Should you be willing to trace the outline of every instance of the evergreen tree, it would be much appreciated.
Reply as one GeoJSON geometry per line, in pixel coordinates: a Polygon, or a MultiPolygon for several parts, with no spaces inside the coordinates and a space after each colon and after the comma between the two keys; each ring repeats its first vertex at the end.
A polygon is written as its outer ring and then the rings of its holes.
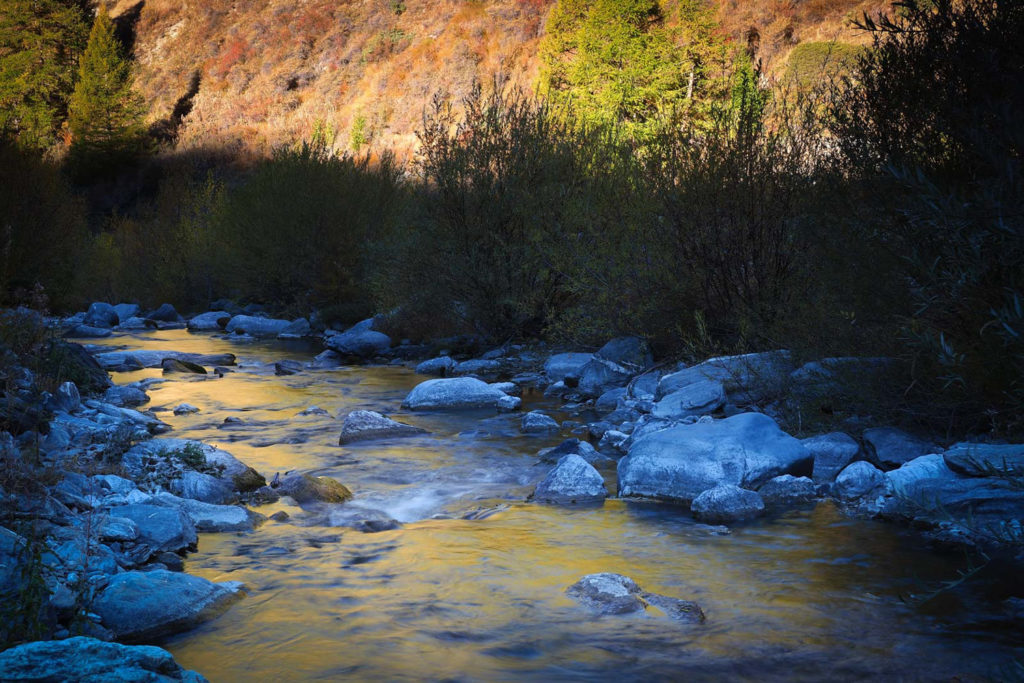
{"type": "Polygon", "coordinates": [[[113,24],[107,12],[101,8],[92,27],[87,46],[79,67],[79,79],[70,103],[71,155],[70,161],[75,172],[80,175],[90,173],[110,173],[142,152],[145,143],[144,102],[133,89],[133,79],[130,61],[123,56],[121,45],[115,36],[113,24]]]}
{"type": "Polygon", "coordinates": [[[67,118],[68,102],[74,86],[77,61],[85,46],[88,26],[81,4],[62,0],[4,0],[0,18],[0,137],[14,139],[21,148],[43,151],[58,142],[61,127],[67,118]]]}

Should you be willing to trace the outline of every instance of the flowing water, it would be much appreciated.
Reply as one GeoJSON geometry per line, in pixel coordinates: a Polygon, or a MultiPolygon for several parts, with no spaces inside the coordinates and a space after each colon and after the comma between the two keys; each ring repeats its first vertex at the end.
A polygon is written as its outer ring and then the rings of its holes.
{"type": "MultiPolygon", "coordinates": [[[[1013,577],[991,571],[922,606],[905,603],[900,596],[927,591],[936,581],[954,579],[965,558],[928,550],[912,533],[881,523],[846,519],[828,503],[770,518],[718,535],[676,507],[611,500],[600,507],[554,507],[524,502],[547,468],[537,465],[536,451],[560,438],[521,436],[518,416],[487,413],[403,413],[399,405],[410,388],[424,379],[404,367],[352,367],[275,377],[271,363],[284,359],[309,360],[313,350],[279,343],[242,344],[207,335],[162,331],[105,340],[106,345],[239,355],[239,367],[222,378],[194,379],[177,375],[148,389],[155,414],[175,427],[169,435],[215,443],[268,476],[293,469],[334,477],[352,489],[356,497],[333,512],[273,504],[260,512],[288,511],[286,522],[269,521],[253,534],[203,534],[186,570],[213,580],[241,580],[249,594],[219,618],[163,643],[183,666],[198,670],[213,681],[374,680],[953,680],[987,680],[1011,676],[1024,658],[1021,624],[999,617],[1001,600],[1019,589],[1013,577]],[[708,617],[704,625],[681,625],[654,611],[626,616],[596,616],[567,597],[564,589],[586,574],[605,571],[627,574],[648,591],[699,602],[708,617]],[[374,409],[430,431],[429,436],[337,446],[342,415],[356,408],[374,409]],[[403,523],[399,529],[367,534],[342,525],[354,515],[386,515],[403,523]],[[200,407],[199,414],[176,417],[170,411],[182,401],[200,407]],[[329,412],[325,417],[297,415],[314,404],[329,412]]],[[[119,384],[162,375],[159,369],[116,374],[119,384]]],[[[525,396],[527,407],[558,408],[538,396],[525,396]]],[[[614,492],[614,471],[605,473],[614,492]]]]}

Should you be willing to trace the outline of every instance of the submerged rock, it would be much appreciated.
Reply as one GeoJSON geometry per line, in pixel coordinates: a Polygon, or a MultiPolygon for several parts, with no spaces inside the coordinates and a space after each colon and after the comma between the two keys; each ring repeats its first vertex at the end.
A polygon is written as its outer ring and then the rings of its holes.
{"type": "Polygon", "coordinates": [[[603,614],[625,614],[643,611],[650,605],[657,607],[673,620],[685,623],[703,623],[705,619],[704,613],[697,603],[643,591],[637,583],[628,577],[618,574],[605,572],[585,576],[567,589],[566,593],[578,602],[603,614]]]}
{"type": "Polygon", "coordinates": [[[520,430],[526,434],[534,434],[556,432],[560,430],[560,424],[549,416],[540,411],[532,411],[522,416],[520,430]]]}
{"type": "Polygon", "coordinates": [[[540,502],[560,504],[601,502],[608,496],[603,478],[591,464],[577,454],[568,454],[561,457],[557,464],[537,486],[534,493],[534,499],[540,502]]]}
{"type": "Polygon", "coordinates": [[[620,496],[638,496],[670,501],[688,503],[708,489],[727,484],[753,488],[780,474],[790,473],[809,466],[811,456],[798,440],[782,431],[771,417],[758,413],[744,413],[726,419],[670,427],[649,433],[636,439],[618,466],[620,496]]]}
{"type": "Polygon", "coordinates": [[[449,410],[491,408],[497,408],[499,400],[508,395],[500,390],[478,379],[467,377],[456,378],[434,379],[425,381],[413,388],[404,401],[403,407],[413,410],[449,410]]]}
{"type": "Polygon", "coordinates": [[[208,374],[207,370],[202,366],[187,360],[169,358],[165,358],[160,364],[164,374],[181,373],[203,374],[204,375],[208,374]]]}
{"type": "Polygon", "coordinates": [[[0,652],[0,680],[12,682],[19,681],[49,682],[72,681],[79,683],[107,683],[111,681],[206,683],[207,679],[193,671],[186,670],[176,663],[171,654],[162,648],[147,645],[129,646],[82,636],[77,636],[63,640],[31,642],[0,652]]]}
{"type": "Polygon", "coordinates": [[[187,630],[218,615],[240,596],[241,584],[237,582],[214,583],[197,576],[163,570],[123,572],[112,577],[108,585],[96,597],[92,604],[92,610],[101,617],[104,626],[113,632],[116,638],[129,642],[149,640],[187,630]]]}
{"type": "Polygon", "coordinates": [[[755,518],[763,514],[765,510],[765,505],[763,499],[757,492],[741,488],[735,485],[727,484],[708,489],[700,494],[692,501],[691,510],[698,520],[714,524],[740,521],[755,518]]]}
{"type": "Polygon", "coordinates": [[[420,435],[428,433],[424,429],[395,421],[375,411],[363,410],[357,410],[349,413],[345,418],[339,439],[339,445],[360,441],[420,435]]]}

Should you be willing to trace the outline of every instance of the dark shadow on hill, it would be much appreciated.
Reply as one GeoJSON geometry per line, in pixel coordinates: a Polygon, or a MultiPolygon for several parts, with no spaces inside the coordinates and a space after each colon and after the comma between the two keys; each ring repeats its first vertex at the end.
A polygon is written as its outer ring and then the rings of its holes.
{"type": "Polygon", "coordinates": [[[177,141],[180,129],[184,119],[193,109],[195,96],[199,93],[201,83],[201,74],[200,70],[195,70],[191,77],[186,91],[176,102],[169,116],[153,123],[150,128],[150,134],[155,141],[161,145],[173,146],[177,141]]]}
{"type": "Polygon", "coordinates": [[[140,0],[139,2],[112,19],[114,25],[115,35],[124,47],[125,53],[129,55],[133,54],[137,33],[136,29],[146,0],[140,0]]]}

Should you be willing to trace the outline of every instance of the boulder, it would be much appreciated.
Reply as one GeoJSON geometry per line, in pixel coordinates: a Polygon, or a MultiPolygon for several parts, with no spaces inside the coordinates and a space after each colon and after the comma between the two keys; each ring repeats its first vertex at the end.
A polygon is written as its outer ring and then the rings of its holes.
{"type": "Polygon", "coordinates": [[[784,388],[792,368],[791,356],[788,351],[766,352],[713,358],[691,367],[664,376],[659,382],[656,398],[660,399],[698,381],[713,380],[722,384],[731,403],[745,405],[778,395],[784,388]]]}
{"type": "Polygon", "coordinates": [[[111,681],[138,682],[148,681],[159,682],[206,683],[207,679],[195,672],[184,669],[176,663],[171,654],[162,648],[148,645],[130,646],[83,636],[77,636],[62,640],[29,642],[0,653],[0,680],[11,682],[74,681],[81,683],[107,683],[111,681]]]}
{"type": "Polygon", "coordinates": [[[345,486],[333,479],[326,477],[316,477],[306,474],[292,473],[281,478],[276,490],[282,496],[289,496],[299,503],[341,503],[349,500],[352,496],[351,492],[345,486]]]}
{"type": "Polygon", "coordinates": [[[522,402],[521,397],[505,395],[497,400],[496,407],[499,412],[512,412],[519,409],[522,402]]]}
{"type": "Polygon", "coordinates": [[[815,483],[809,477],[795,477],[791,475],[782,475],[769,480],[757,490],[768,507],[799,505],[813,502],[817,497],[815,483]]]}
{"type": "Polygon", "coordinates": [[[94,360],[104,369],[113,370],[151,368],[161,367],[162,363],[165,359],[176,359],[199,365],[230,366],[235,364],[236,357],[232,354],[199,354],[171,351],[143,350],[123,350],[97,353],[94,360]]]}
{"type": "Polygon", "coordinates": [[[77,410],[81,407],[81,397],[78,388],[74,382],[68,381],[62,383],[51,398],[51,406],[53,410],[66,413],[71,413],[77,410]]]}
{"type": "Polygon", "coordinates": [[[114,307],[109,304],[102,302],[94,302],[89,307],[82,321],[82,324],[90,327],[109,328],[116,326],[120,321],[119,317],[114,307]]]}
{"type": "Polygon", "coordinates": [[[297,374],[303,371],[303,367],[300,362],[293,360],[284,360],[274,363],[274,374],[277,376],[288,376],[297,374]]]}
{"type": "Polygon", "coordinates": [[[571,438],[564,441],[557,446],[539,451],[538,456],[541,462],[553,464],[566,455],[573,454],[577,455],[592,465],[605,465],[614,464],[614,460],[600,453],[588,442],[575,438],[571,438]]]}
{"type": "Polygon", "coordinates": [[[578,391],[585,397],[591,398],[597,397],[611,389],[623,387],[627,384],[634,373],[624,367],[613,362],[595,357],[582,368],[577,386],[578,391]]]}
{"type": "Polygon", "coordinates": [[[634,375],[653,364],[653,359],[646,341],[637,337],[619,337],[608,342],[594,355],[598,358],[609,361],[632,370],[634,375]]]}
{"type": "Polygon", "coordinates": [[[443,377],[449,375],[457,364],[455,360],[447,356],[441,356],[424,361],[418,364],[415,369],[415,373],[427,375],[435,375],[443,377]]]}
{"type": "Polygon", "coordinates": [[[292,322],[277,335],[279,339],[300,339],[312,336],[312,328],[309,322],[306,318],[298,318],[292,322]]]}
{"type": "Polygon", "coordinates": [[[987,444],[962,442],[953,445],[943,455],[945,463],[953,472],[971,477],[977,477],[997,475],[1011,477],[1024,475],[1024,444],[987,444]]]}
{"type": "Polygon", "coordinates": [[[218,615],[240,596],[241,586],[238,582],[214,583],[197,576],[163,570],[126,572],[113,576],[109,583],[95,598],[91,606],[93,611],[101,617],[104,626],[113,632],[116,638],[127,642],[147,641],[189,629],[218,615]]]}
{"type": "Polygon", "coordinates": [[[152,321],[173,323],[182,321],[182,317],[179,315],[174,306],[168,303],[164,303],[145,317],[152,321]]]}
{"type": "Polygon", "coordinates": [[[223,505],[182,498],[168,493],[161,493],[154,496],[153,500],[169,507],[177,508],[186,514],[195,526],[196,530],[202,532],[225,532],[252,531],[267,518],[244,507],[236,505],[223,505]]]}
{"type": "Polygon", "coordinates": [[[337,353],[344,358],[356,357],[362,359],[368,359],[383,354],[391,347],[391,339],[383,333],[367,329],[360,329],[352,328],[345,332],[327,337],[324,342],[327,348],[337,353]]]}
{"type": "Polygon", "coordinates": [[[207,370],[202,366],[187,360],[182,360],[171,358],[165,358],[160,364],[164,374],[172,374],[176,373],[189,374],[208,374],[207,370]]]}
{"type": "Polygon", "coordinates": [[[192,331],[216,331],[224,329],[232,317],[230,313],[226,311],[210,311],[195,316],[188,321],[187,328],[192,331]]]}
{"type": "Polygon", "coordinates": [[[544,364],[544,371],[550,381],[555,382],[561,381],[568,377],[578,380],[582,372],[583,367],[594,358],[593,354],[585,353],[562,353],[551,356],[544,364]]]}
{"type": "Polygon", "coordinates": [[[137,387],[129,385],[116,385],[108,389],[103,396],[103,401],[119,407],[136,407],[147,403],[150,399],[146,393],[137,387]]]}
{"type": "Polygon", "coordinates": [[[724,405],[726,398],[724,387],[719,381],[704,379],[685,386],[665,396],[654,405],[650,414],[657,418],[678,420],[688,417],[710,414],[724,405]]]}
{"type": "Polygon", "coordinates": [[[343,359],[336,353],[330,350],[326,350],[315,356],[311,364],[314,369],[329,369],[336,368],[343,365],[343,359]]]}
{"type": "Polygon", "coordinates": [[[887,480],[883,472],[869,462],[863,461],[857,461],[848,466],[837,476],[834,490],[837,497],[844,502],[850,502],[865,498],[871,498],[885,493],[887,489],[887,480]]]}
{"type": "Polygon", "coordinates": [[[810,468],[811,455],[796,439],[782,431],[771,417],[758,413],[743,413],[726,419],[681,425],[647,432],[647,424],[637,427],[644,435],[637,437],[635,432],[628,453],[618,464],[619,490],[620,496],[636,496],[683,503],[689,503],[705,490],[726,484],[754,488],[776,476],[810,468]]]}
{"type": "Polygon", "coordinates": [[[885,469],[893,469],[922,455],[935,453],[939,450],[932,444],[928,442],[895,428],[872,428],[864,431],[863,437],[868,450],[868,457],[875,465],[885,469]]]}
{"type": "Polygon", "coordinates": [[[763,499],[757,492],[741,488],[731,484],[727,484],[714,487],[703,492],[694,499],[691,504],[691,510],[696,518],[701,521],[714,524],[740,521],[755,518],[762,515],[766,509],[763,499]]]}
{"type": "Polygon", "coordinates": [[[925,480],[941,479],[948,480],[954,479],[958,476],[946,465],[943,456],[936,454],[929,454],[914,459],[906,463],[897,469],[885,472],[885,477],[888,481],[887,489],[897,496],[913,496],[919,487],[919,483],[925,480]]]}
{"type": "Polygon", "coordinates": [[[421,428],[401,423],[391,419],[375,411],[363,410],[357,410],[349,413],[345,418],[339,439],[339,445],[360,441],[412,436],[425,434],[428,432],[421,428]]]}
{"type": "Polygon", "coordinates": [[[592,465],[578,455],[569,454],[561,457],[557,464],[537,486],[534,492],[533,499],[542,502],[560,504],[601,502],[608,496],[603,478],[592,465]]]}
{"type": "Polygon", "coordinates": [[[608,413],[616,410],[621,400],[627,397],[628,393],[626,387],[621,387],[608,390],[602,394],[595,400],[594,405],[595,410],[604,413],[608,413]]]}
{"type": "Polygon", "coordinates": [[[121,303],[113,306],[114,310],[118,316],[119,323],[122,324],[129,320],[140,316],[141,309],[138,304],[130,303],[121,303]]]}
{"type": "Polygon", "coordinates": [[[528,434],[534,434],[556,432],[560,430],[560,424],[549,416],[540,411],[531,411],[523,416],[521,420],[521,432],[528,434]]]}
{"type": "Polygon", "coordinates": [[[860,452],[860,445],[850,436],[840,431],[803,439],[801,442],[812,455],[814,460],[812,478],[815,483],[832,483],[841,471],[856,459],[860,452]]]}
{"type": "Polygon", "coordinates": [[[86,395],[103,392],[112,385],[110,378],[106,371],[86,349],[78,344],[67,342],[59,341],[52,344],[50,348],[51,361],[61,365],[65,377],[72,378],[81,393],[86,395]]]}
{"type": "Polygon", "coordinates": [[[182,473],[181,478],[171,481],[170,490],[175,494],[184,498],[220,505],[234,502],[238,497],[233,488],[227,481],[213,476],[207,473],[189,470],[182,473]]]}
{"type": "Polygon", "coordinates": [[[157,552],[164,551],[179,552],[196,547],[197,542],[196,527],[189,517],[178,508],[146,503],[113,506],[109,511],[110,516],[127,518],[135,524],[139,534],[138,538],[157,552]]]}
{"type": "Polygon", "coordinates": [[[76,325],[65,334],[67,338],[90,339],[96,339],[110,337],[114,333],[108,328],[104,328],[85,325],[76,325]]]}
{"type": "Polygon", "coordinates": [[[427,380],[416,386],[407,396],[403,402],[402,407],[413,410],[448,410],[494,408],[498,406],[498,401],[507,395],[503,392],[478,379],[468,377],[427,380]]]}
{"type": "Polygon", "coordinates": [[[585,576],[565,590],[567,595],[584,605],[603,614],[625,614],[643,611],[650,605],[657,607],[668,617],[678,622],[690,624],[702,623],[706,620],[702,610],[697,603],[644,591],[629,577],[612,573],[599,573],[585,576]]]}
{"type": "Polygon", "coordinates": [[[276,337],[291,325],[291,321],[246,315],[234,315],[225,326],[226,332],[234,334],[245,334],[259,338],[276,337]]]}
{"type": "Polygon", "coordinates": [[[502,365],[500,361],[496,360],[474,359],[459,363],[452,369],[450,374],[458,376],[476,375],[477,376],[492,376],[500,372],[502,365]]]}
{"type": "Polygon", "coordinates": [[[173,414],[177,416],[193,414],[200,412],[199,408],[191,404],[186,403],[182,403],[177,406],[173,409],[173,414]]]}

